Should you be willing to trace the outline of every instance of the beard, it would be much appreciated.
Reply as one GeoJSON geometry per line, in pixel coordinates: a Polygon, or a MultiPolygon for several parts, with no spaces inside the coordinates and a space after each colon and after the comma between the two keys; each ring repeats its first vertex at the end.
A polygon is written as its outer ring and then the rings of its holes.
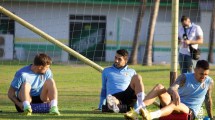
{"type": "Polygon", "coordinates": [[[120,68],[118,63],[114,63],[115,67],[120,68]]]}

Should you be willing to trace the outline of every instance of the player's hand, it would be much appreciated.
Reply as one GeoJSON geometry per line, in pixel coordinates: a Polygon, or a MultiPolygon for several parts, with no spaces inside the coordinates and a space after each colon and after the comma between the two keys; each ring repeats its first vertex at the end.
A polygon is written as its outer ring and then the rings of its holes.
{"type": "Polygon", "coordinates": [[[184,41],[187,45],[191,44],[191,40],[186,40],[184,41]]]}
{"type": "Polygon", "coordinates": [[[22,110],[23,110],[23,104],[24,103],[20,102],[16,105],[22,110]]]}
{"type": "Polygon", "coordinates": [[[177,106],[178,104],[179,106],[180,101],[180,97],[177,91],[173,91],[172,94],[173,103],[177,106]]]}

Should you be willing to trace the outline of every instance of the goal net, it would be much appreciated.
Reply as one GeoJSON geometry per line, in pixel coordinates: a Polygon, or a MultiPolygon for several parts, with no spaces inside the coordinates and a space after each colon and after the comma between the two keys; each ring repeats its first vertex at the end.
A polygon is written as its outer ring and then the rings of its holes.
{"type": "MultiPolygon", "coordinates": [[[[4,99],[0,104],[0,110],[2,104],[6,103],[11,105],[6,96],[8,87],[16,71],[25,65],[31,64],[36,54],[41,53],[47,53],[52,59],[54,64],[52,69],[59,87],[59,94],[63,99],[69,97],[72,101],[76,101],[77,105],[64,103],[65,110],[69,110],[72,105],[76,107],[81,106],[80,111],[86,108],[80,104],[89,103],[87,110],[92,106],[96,106],[99,101],[99,97],[101,85],[101,74],[88,66],[93,66],[97,71],[102,71],[104,67],[112,65],[114,60],[116,50],[121,49],[127,49],[131,54],[134,37],[136,33],[135,31],[140,8],[144,0],[55,0],[0,0],[0,6],[22,19],[30,24],[32,28],[29,28],[4,13],[0,9],[0,71],[1,81],[3,81],[0,86],[0,99],[4,99]],[[41,32],[34,32],[33,28],[41,30],[41,32]],[[79,98],[84,101],[77,102],[79,98]],[[44,37],[43,33],[50,37],[44,37]]],[[[171,43],[172,31],[171,14],[172,0],[160,0],[160,4],[153,35],[152,55],[153,66],[144,68],[141,65],[131,66],[147,79],[146,88],[150,88],[154,85],[149,80],[157,80],[156,83],[160,83],[165,80],[165,85],[169,86],[169,72],[171,60],[171,43]],[[154,76],[147,74],[147,72],[156,75],[154,76]]],[[[189,16],[192,22],[201,26],[204,33],[204,43],[199,46],[201,50],[201,59],[207,59],[208,55],[208,49],[210,38],[213,4],[213,0],[179,0],[179,18],[184,15],[189,16]]],[[[149,26],[154,7],[155,0],[146,0],[144,14],[141,23],[139,36],[137,37],[138,41],[137,60],[138,64],[142,64],[145,51],[147,38],[150,28],[149,26]]],[[[179,19],[179,27],[181,25],[179,19]]],[[[63,104],[63,100],[59,102],[63,104]]],[[[7,110],[7,107],[2,107],[7,110]]]]}

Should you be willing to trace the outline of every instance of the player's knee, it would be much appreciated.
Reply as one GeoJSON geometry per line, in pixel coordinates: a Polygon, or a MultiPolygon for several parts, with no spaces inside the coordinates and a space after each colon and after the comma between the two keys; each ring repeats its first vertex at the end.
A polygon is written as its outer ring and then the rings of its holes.
{"type": "Polygon", "coordinates": [[[161,84],[157,84],[155,88],[155,89],[159,90],[164,89],[164,86],[161,84]]]}
{"type": "Polygon", "coordinates": [[[20,91],[25,90],[30,90],[31,88],[31,87],[30,83],[26,82],[24,82],[21,86],[21,87],[20,91]]]}
{"type": "Polygon", "coordinates": [[[48,90],[51,86],[52,87],[56,88],[55,81],[52,79],[47,79],[44,84],[43,86],[44,88],[48,88],[48,90]]]}
{"type": "Polygon", "coordinates": [[[47,79],[45,82],[45,84],[55,84],[54,80],[52,79],[47,79]]]}
{"type": "Polygon", "coordinates": [[[141,75],[137,74],[133,76],[132,79],[136,81],[141,81],[142,83],[142,79],[141,75]]]}

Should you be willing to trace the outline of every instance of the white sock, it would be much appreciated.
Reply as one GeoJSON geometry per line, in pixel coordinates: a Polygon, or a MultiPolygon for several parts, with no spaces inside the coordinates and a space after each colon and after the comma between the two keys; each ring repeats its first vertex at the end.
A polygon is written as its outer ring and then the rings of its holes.
{"type": "Polygon", "coordinates": [[[134,111],[138,114],[140,114],[140,108],[146,109],[146,106],[144,102],[143,101],[142,105],[139,105],[134,111]]]}
{"type": "Polygon", "coordinates": [[[30,106],[30,102],[28,101],[24,101],[23,103],[23,107],[26,108],[28,106],[30,106]]]}
{"type": "Polygon", "coordinates": [[[52,101],[51,99],[50,105],[51,107],[56,106],[57,106],[58,103],[57,100],[53,99],[52,101]]]}
{"type": "Polygon", "coordinates": [[[137,97],[137,105],[140,106],[145,107],[145,103],[144,105],[143,101],[145,97],[145,96],[144,92],[140,92],[136,95],[137,97]]]}
{"type": "Polygon", "coordinates": [[[151,119],[160,118],[161,114],[161,110],[158,110],[154,112],[150,112],[151,119]]]}

